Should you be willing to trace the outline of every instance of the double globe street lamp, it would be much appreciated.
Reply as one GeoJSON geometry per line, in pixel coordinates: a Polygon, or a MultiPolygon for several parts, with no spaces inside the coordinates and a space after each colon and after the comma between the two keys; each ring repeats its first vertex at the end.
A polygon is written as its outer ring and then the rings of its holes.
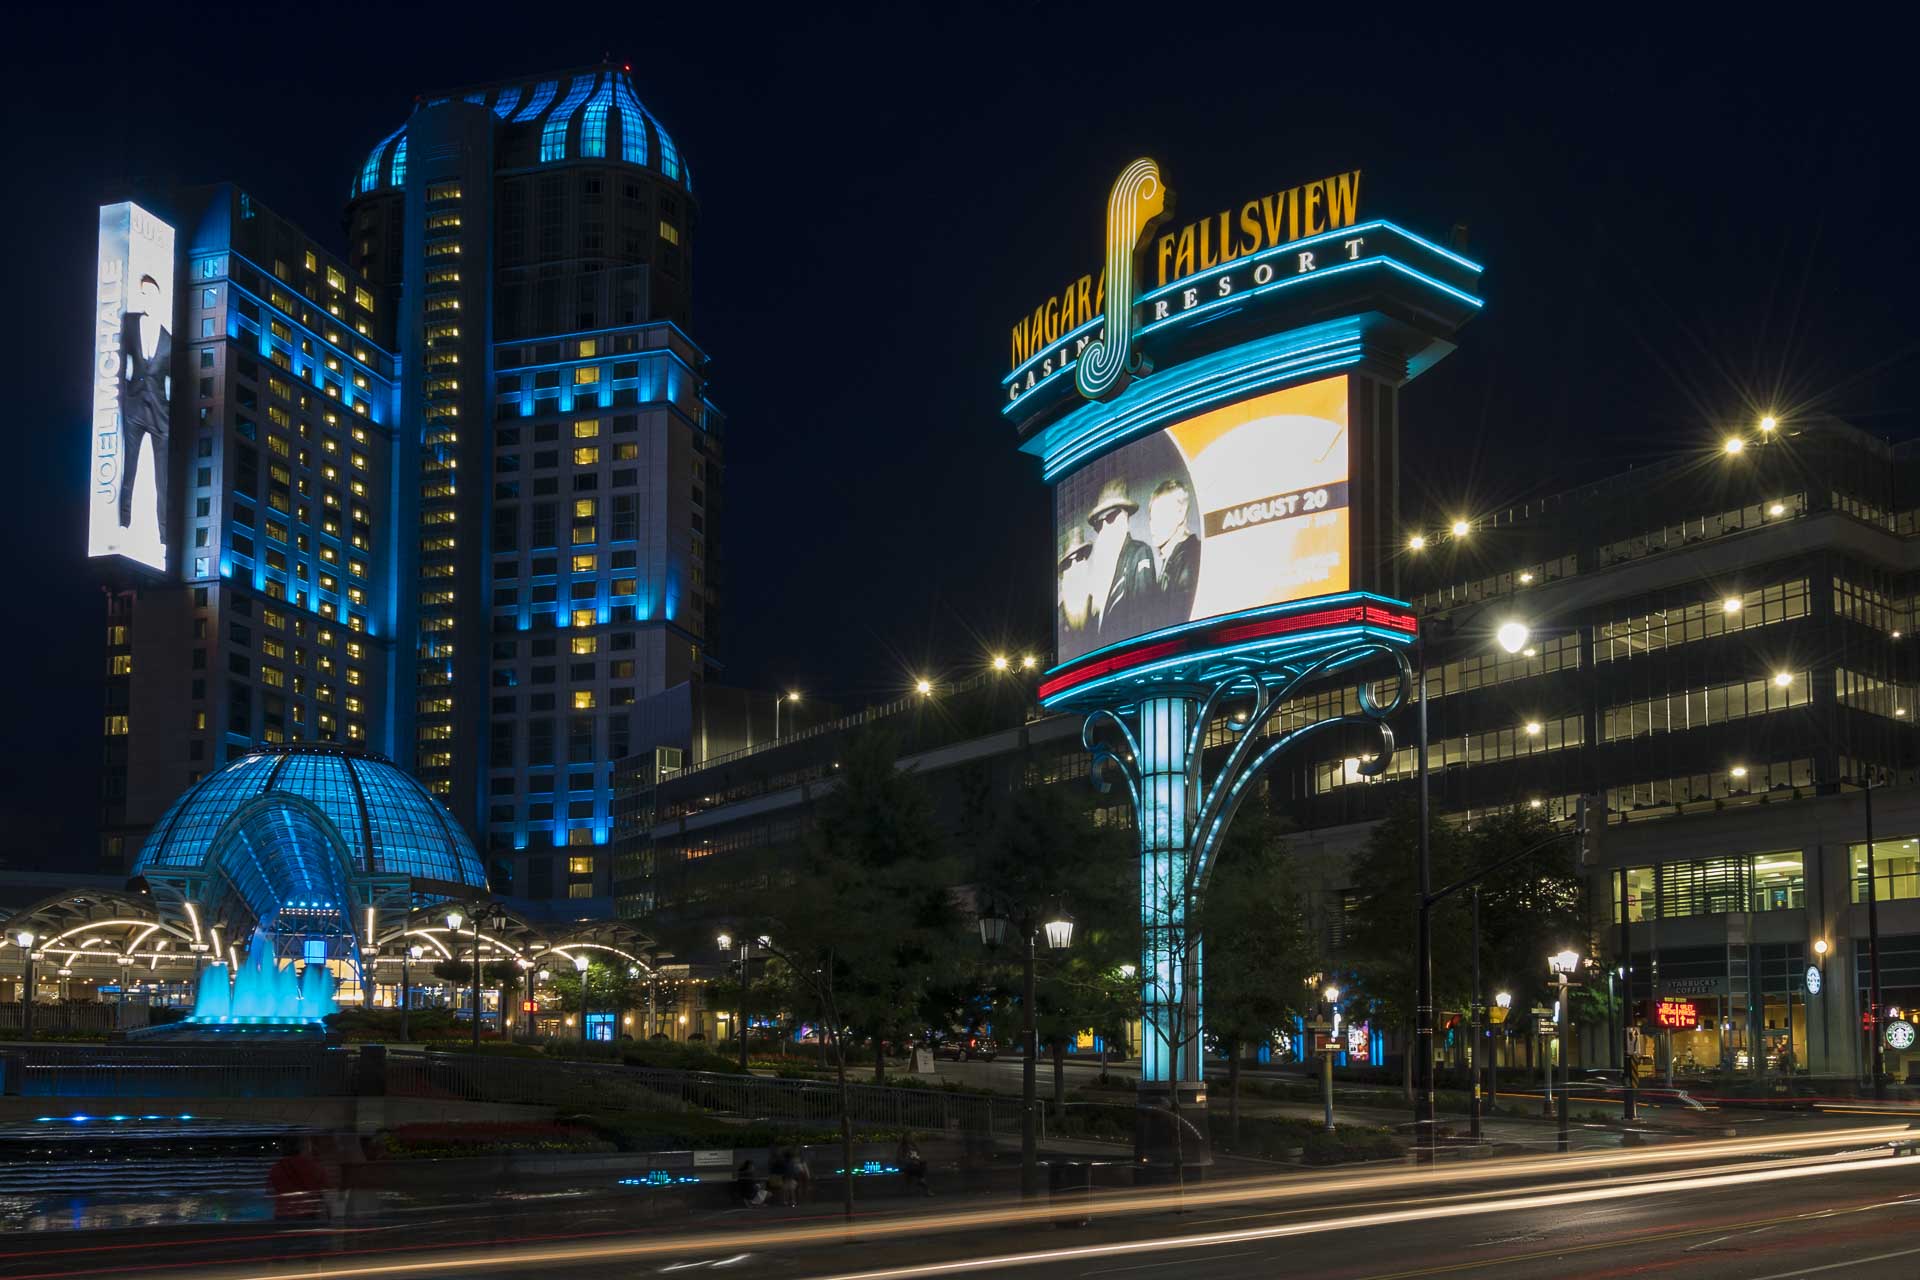
{"type": "Polygon", "coordinates": [[[1037,1031],[1035,1019],[1036,983],[1035,972],[1037,935],[1042,929],[1051,950],[1064,950],[1073,945],[1074,919],[1064,911],[1054,910],[1041,922],[1032,911],[1023,912],[1017,921],[991,908],[978,922],[983,945],[1002,946],[1016,927],[1023,941],[1022,1036],[1024,1051],[1022,1086],[1022,1198],[1031,1199],[1038,1195],[1037,1160],[1037,1031]]]}

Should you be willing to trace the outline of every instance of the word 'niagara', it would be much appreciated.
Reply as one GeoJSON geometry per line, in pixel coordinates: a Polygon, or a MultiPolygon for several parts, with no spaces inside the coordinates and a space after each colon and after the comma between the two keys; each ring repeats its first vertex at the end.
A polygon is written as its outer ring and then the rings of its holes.
{"type": "MultiPolygon", "coordinates": [[[[1154,239],[1155,287],[1222,264],[1307,237],[1350,226],[1357,221],[1361,170],[1352,170],[1246,201],[1237,209],[1226,209],[1154,239]]],[[[1098,276],[1087,274],[1071,282],[1011,327],[1011,356],[1014,369],[1101,317],[1107,280],[1104,271],[1098,276]]],[[[1083,347],[1093,334],[1090,328],[1077,345],[1083,347]]],[[[1069,360],[1079,352],[1070,346],[1067,353],[1069,360]]]]}

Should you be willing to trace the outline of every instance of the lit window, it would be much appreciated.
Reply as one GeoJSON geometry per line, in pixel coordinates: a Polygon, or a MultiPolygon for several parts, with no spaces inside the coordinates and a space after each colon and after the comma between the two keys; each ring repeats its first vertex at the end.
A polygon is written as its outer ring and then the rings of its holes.
{"type": "Polygon", "coordinates": [[[576,875],[590,875],[593,870],[593,860],[591,856],[569,856],[567,860],[569,873],[576,875]]]}
{"type": "Polygon", "coordinates": [[[578,420],[573,423],[573,434],[576,439],[592,439],[597,437],[599,433],[599,421],[596,419],[578,420]]]}
{"type": "Polygon", "coordinates": [[[571,565],[571,571],[576,574],[584,574],[596,572],[597,564],[597,556],[593,554],[580,554],[572,556],[571,565]]]}
{"type": "Polygon", "coordinates": [[[114,654],[111,660],[111,674],[117,676],[131,674],[131,654],[114,654]]]}
{"type": "Polygon", "coordinates": [[[573,461],[575,465],[593,465],[599,461],[599,450],[597,446],[583,446],[575,449],[573,455],[573,461]]]}
{"type": "Polygon", "coordinates": [[[662,239],[666,240],[669,244],[678,245],[680,241],[680,236],[678,230],[672,223],[662,220],[659,225],[659,232],[662,239]]]}
{"type": "Polygon", "coordinates": [[[336,267],[330,266],[326,270],[326,277],[328,285],[335,290],[344,290],[346,286],[346,281],[344,276],[336,267]]]}
{"type": "Polygon", "coordinates": [[[595,499],[585,498],[575,500],[573,512],[575,518],[586,519],[594,517],[597,513],[597,503],[595,499]]]}
{"type": "Polygon", "coordinates": [[[129,723],[127,715],[122,714],[105,716],[105,733],[109,736],[123,736],[129,734],[129,723]]]}
{"type": "Polygon", "coordinates": [[[598,383],[600,379],[600,370],[598,366],[581,366],[575,368],[573,372],[573,381],[575,385],[589,385],[598,383]]]}
{"type": "Polygon", "coordinates": [[[307,271],[312,272],[317,270],[317,260],[315,252],[309,249],[304,254],[304,264],[307,271]]]}
{"type": "Polygon", "coordinates": [[[596,621],[595,611],[591,609],[576,609],[571,612],[571,624],[576,627],[589,627],[594,625],[596,621]]]}
{"type": "Polygon", "coordinates": [[[594,654],[597,650],[597,637],[591,636],[580,636],[571,638],[571,650],[572,654],[581,656],[594,654]]]}

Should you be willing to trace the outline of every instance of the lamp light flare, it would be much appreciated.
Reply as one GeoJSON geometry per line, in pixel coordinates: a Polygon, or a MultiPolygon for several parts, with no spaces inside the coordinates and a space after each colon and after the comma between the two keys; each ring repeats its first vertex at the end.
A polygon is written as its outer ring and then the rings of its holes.
{"type": "Polygon", "coordinates": [[[1426,541],[1423,535],[1415,534],[1408,538],[1407,544],[1409,551],[1418,552],[1424,549],[1426,541]]]}
{"type": "Polygon", "coordinates": [[[1467,536],[1471,530],[1470,523],[1463,519],[1456,519],[1451,526],[1451,531],[1454,537],[1459,538],[1467,536]]]}
{"type": "Polygon", "coordinates": [[[1779,516],[1785,514],[1786,509],[1784,504],[1779,502],[1774,502],[1769,505],[1768,510],[1768,514],[1774,516],[1779,516]]]}
{"type": "Polygon", "coordinates": [[[1829,951],[1829,945],[1826,939],[1822,938],[1814,941],[1813,948],[1816,954],[1824,956],[1829,951]]]}
{"type": "Polygon", "coordinates": [[[1536,721],[1527,721],[1524,726],[1525,733],[1530,736],[1537,736],[1542,730],[1542,726],[1540,722],[1536,721]]]}
{"type": "Polygon", "coordinates": [[[1776,687],[1787,687],[1792,684],[1793,677],[1790,673],[1784,672],[1774,674],[1773,682],[1776,687]]]}
{"type": "Polygon", "coordinates": [[[1758,425],[1760,430],[1764,433],[1769,433],[1775,430],[1778,424],[1776,418],[1771,415],[1761,417],[1758,425]]]}
{"type": "Polygon", "coordinates": [[[1024,670],[1034,670],[1037,666],[1037,658],[1031,654],[1024,654],[1021,659],[1021,668],[1024,670]]]}
{"type": "Polygon", "coordinates": [[[925,679],[920,679],[916,681],[915,688],[916,692],[922,695],[926,695],[930,694],[932,690],[932,686],[931,682],[925,679]]]}
{"type": "Polygon", "coordinates": [[[1726,454],[1733,455],[1743,452],[1746,442],[1739,436],[1729,436],[1723,443],[1723,449],[1726,454]]]}
{"type": "Polygon", "coordinates": [[[1008,659],[1005,655],[995,654],[992,659],[992,666],[994,670],[1003,672],[1009,669],[1010,664],[1008,659]]]}
{"type": "Polygon", "coordinates": [[[1496,640],[1500,647],[1510,654],[1519,653],[1526,645],[1530,632],[1527,625],[1516,620],[1509,620],[1499,626],[1496,632],[1496,640]]]}
{"type": "Polygon", "coordinates": [[[1739,597],[1729,596],[1722,601],[1722,611],[1729,614],[1741,611],[1743,607],[1743,600],[1739,597]]]}
{"type": "Polygon", "coordinates": [[[1730,776],[1737,779],[1742,779],[1746,777],[1748,773],[1748,769],[1743,765],[1736,765],[1731,768],[1730,772],[1730,776]]]}

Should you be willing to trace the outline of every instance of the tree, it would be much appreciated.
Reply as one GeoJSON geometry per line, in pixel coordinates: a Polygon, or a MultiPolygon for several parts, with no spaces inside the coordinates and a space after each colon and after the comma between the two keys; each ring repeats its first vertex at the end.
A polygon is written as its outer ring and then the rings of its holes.
{"type": "MultiPolygon", "coordinates": [[[[1350,869],[1350,881],[1358,887],[1347,924],[1344,957],[1351,969],[1348,1008],[1363,1012],[1365,1020],[1398,1028],[1405,1035],[1405,1090],[1412,1095],[1412,1066],[1419,1039],[1415,1029],[1416,954],[1411,942],[1416,932],[1419,820],[1416,806],[1403,802],[1376,826],[1350,869]]],[[[1464,911],[1436,911],[1433,920],[1434,987],[1437,1004],[1464,995],[1467,982],[1445,959],[1468,955],[1471,922],[1464,911]]],[[[1434,822],[1430,832],[1432,887],[1438,888],[1460,877],[1468,864],[1468,854],[1458,826],[1434,822]]]]}
{"type": "Polygon", "coordinates": [[[961,934],[950,890],[953,869],[923,784],[897,768],[892,738],[869,732],[850,741],[834,788],[817,803],[813,834],[800,853],[797,869],[749,907],[751,932],[770,936],[770,949],[784,964],[793,990],[803,993],[832,1045],[840,1102],[846,1216],[851,1220],[853,1203],[852,1129],[847,1080],[847,1040],[856,1029],[880,1039],[923,1015],[938,976],[957,960],[961,934]]]}
{"type": "Polygon", "coordinates": [[[1227,833],[1199,907],[1199,931],[1205,951],[1205,1022],[1229,1059],[1229,1122],[1234,1140],[1239,1134],[1241,1059],[1246,1046],[1264,1041],[1291,1016],[1308,1011],[1312,999],[1307,983],[1319,966],[1302,899],[1280,833],[1280,824],[1268,809],[1243,812],[1227,833]]]}
{"type": "MultiPolygon", "coordinates": [[[[976,856],[978,884],[992,905],[1009,912],[1047,913],[1056,908],[1070,912],[1076,923],[1073,947],[1059,953],[1042,946],[1036,953],[1036,1027],[1053,1052],[1053,1107],[1058,1115],[1065,1102],[1064,1052],[1068,1040],[1090,1026],[1105,1036],[1123,1028],[1133,1013],[1138,989],[1120,969],[1138,958],[1137,883],[1130,834],[1121,828],[1100,828],[1093,818],[1094,799],[1083,792],[1045,786],[1019,788],[976,856]]],[[[997,964],[997,1004],[1009,1021],[1017,1004],[1021,959],[1010,956],[997,964]]]]}
{"type": "Polygon", "coordinates": [[[550,970],[550,979],[542,985],[554,993],[556,1005],[564,1012],[579,1014],[586,1012],[618,1012],[632,1006],[632,982],[627,973],[623,962],[615,964],[593,961],[586,971],[587,1003],[583,1011],[581,1000],[581,979],[579,973],[571,967],[550,970]]]}

